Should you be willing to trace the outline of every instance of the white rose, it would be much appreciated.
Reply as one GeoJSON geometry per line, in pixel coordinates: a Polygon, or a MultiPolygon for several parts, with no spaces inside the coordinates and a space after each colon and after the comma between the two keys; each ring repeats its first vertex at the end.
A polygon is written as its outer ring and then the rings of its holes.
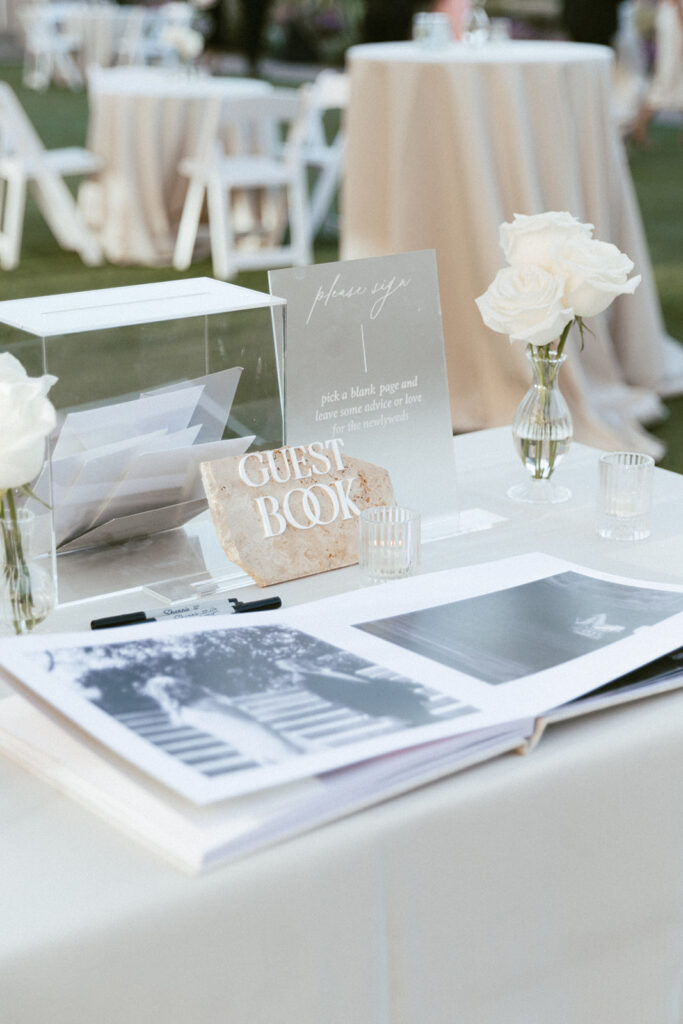
{"type": "Polygon", "coordinates": [[[527,215],[515,214],[513,223],[503,223],[500,227],[500,243],[508,263],[512,266],[524,264],[534,264],[548,271],[554,271],[553,251],[560,244],[575,238],[591,238],[594,225],[581,223],[568,212],[551,212],[535,215],[527,215]]]}
{"type": "Polygon", "coordinates": [[[574,309],[576,315],[585,318],[594,316],[604,311],[619,294],[632,294],[641,280],[640,274],[628,280],[628,275],[633,268],[633,262],[613,244],[591,239],[574,238],[558,246],[555,251],[555,260],[558,270],[566,276],[565,302],[574,309]]]}
{"type": "Polygon", "coordinates": [[[496,331],[509,335],[511,341],[522,341],[535,346],[547,345],[560,336],[564,328],[574,317],[574,310],[563,305],[565,279],[551,274],[539,267],[529,265],[502,269],[484,294],[475,300],[486,325],[496,331]]]}
{"type": "Polygon", "coordinates": [[[201,33],[194,29],[188,28],[185,32],[178,48],[179,55],[182,60],[189,61],[196,59],[201,54],[204,47],[204,39],[201,33]]]}
{"type": "Polygon", "coordinates": [[[0,492],[29,483],[37,476],[43,464],[45,453],[45,439],[54,427],[56,420],[55,410],[46,395],[57,379],[49,374],[38,378],[30,378],[19,361],[9,353],[0,353],[0,492]]]}
{"type": "Polygon", "coordinates": [[[180,59],[184,61],[190,61],[196,59],[202,52],[204,45],[203,35],[189,26],[171,24],[167,26],[162,35],[163,42],[176,51],[180,59]]]}

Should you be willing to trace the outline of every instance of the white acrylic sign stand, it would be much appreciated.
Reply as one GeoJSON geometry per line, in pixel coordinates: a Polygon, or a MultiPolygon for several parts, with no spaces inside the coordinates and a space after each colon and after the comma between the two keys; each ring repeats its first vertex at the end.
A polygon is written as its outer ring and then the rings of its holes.
{"type": "Polygon", "coordinates": [[[344,454],[366,460],[389,470],[397,503],[420,510],[427,534],[445,536],[459,531],[451,423],[435,252],[425,251],[268,272],[271,293],[287,300],[287,330],[283,374],[285,443],[303,444],[320,437],[342,439],[344,454]]]}

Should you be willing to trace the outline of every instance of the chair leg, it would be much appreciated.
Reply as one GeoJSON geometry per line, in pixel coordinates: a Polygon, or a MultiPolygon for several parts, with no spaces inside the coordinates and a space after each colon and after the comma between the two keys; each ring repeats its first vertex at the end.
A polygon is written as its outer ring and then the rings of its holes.
{"type": "Polygon", "coordinates": [[[103,256],[98,240],[88,227],[81,211],[77,206],[73,196],[63,179],[57,175],[41,171],[31,183],[39,209],[58,242],[63,248],[76,251],[87,266],[97,266],[102,264],[103,256]]]}
{"type": "Polygon", "coordinates": [[[200,221],[205,192],[205,186],[203,182],[198,182],[191,179],[189,183],[183,208],[174,250],[173,261],[174,268],[180,271],[188,269],[191,264],[200,221]]]}
{"type": "Polygon", "coordinates": [[[18,266],[22,240],[26,193],[26,179],[24,175],[18,174],[7,177],[4,189],[4,206],[0,231],[0,266],[6,270],[14,269],[18,266]]]}
{"type": "Polygon", "coordinates": [[[266,197],[265,201],[268,205],[268,209],[271,214],[272,220],[272,225],[268,233],[268,237],[272,245],[282,245],[289,219],[289,206],[288,189],[286,188],[279,188],[276,193],[270,194],[266,197]]]}
{"type": "Polygon", "coordinates": [[[83,78],[77,65],[70,53],[65,51],[62,53],[56,54],[54,60],[55,68],[64,82],[70,90],[76,90],[84,86],[83,78]]]}
{"type": "Polygon", "coordinates": [[[302,169],[289,184],[287,189],[290,217],[290,240],[292,252],[292,260],[295,264],[306,265],[312,263],[312,239],[310,218],[303,169],[302,169]]]}
{"type": "Polygon", "coordinates": [[[42,51],[27,48],[24,60],[22,83],[25,87],[38,91],[44,91],[49,87],[52,73],[52,66],[50,58],[42,51]]]}
{"type": "Polygon", "coordinates": [[[332,204],[338,185],[339,174],[336,165],[331,164],[321,169],[313,190],[310,202],[311,237],[315,238],[325,221],[329,210],[332,204]]]}
{"type": "Polygon", "coordinates": [[[213,275],[220,280],[228,280],[236,274],[237,269],[234,258],[235,242],[230,210],[231,190],[222,185],[219,179],[209,180],[207,191],[207,201],[209,217],[210,240],[213,275]]]}

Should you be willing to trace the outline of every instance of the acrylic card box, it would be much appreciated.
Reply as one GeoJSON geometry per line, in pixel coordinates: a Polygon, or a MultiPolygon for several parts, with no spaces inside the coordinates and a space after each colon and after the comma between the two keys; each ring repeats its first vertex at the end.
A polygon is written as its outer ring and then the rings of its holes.
{"type": "Polygon", "coordinates": [[[172,599],[192,596],[190,586],[231,575],[231,567],[216,541],[200,480],[199,463],[254,449],[278,447],[283,431],[279,370],[285,325],[284,300],[208,277],[0,302],[0,348],[16,355],[31,377],[50,372],[59,379],[49,393],[59,418],[49,444],[50,457],[33,490],[52,508],[60,604],[135,586],[150,586],[172,599]]]}

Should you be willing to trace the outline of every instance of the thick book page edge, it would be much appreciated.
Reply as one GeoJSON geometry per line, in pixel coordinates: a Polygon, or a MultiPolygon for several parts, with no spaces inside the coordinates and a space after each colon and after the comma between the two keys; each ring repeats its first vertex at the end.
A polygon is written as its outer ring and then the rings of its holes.
{"type": "Polygon", "coordinates": [[[519,753],[525,755],[531,753],[539,743],[547,727],[559,722],[570,720],[610,708],[644,699],[683,688],[683,672],[679,677],[668,678],[645,684],[635,684],[620,691],[613,691],[609,693],[574,701],[550,711],[537,719],[531,736],[519,749],[519,753]]]}
{"type": "MultiPolygon", "coordinates": [[[[235,858],[308,832],[413,791],[519,749],[521,735],[509,735],[474,745],[467,754],[451,756],[447,753],[430,764],[424,761],[416,763],[416,748],[390,754],[385,756],[398,764],[402,761],[409,762],[407,770],[395,778],[383,781],[375,780],[374,788],[370,788],[363,778],[364,764],[338,770],[345,775],[353,774],[353,781],[343,784],[341,794],[332,786],[304,808],[296,823],[283,817],[267,825],[267,835],[261,830],[232,845],[231,856],[235,858]]],[[[215,858],[207,858],[206,867],[217,866],[225,857],[225,852],[216,851],[215,858]]],[[[448,744],[447,739],[435,743],[448,744]]]]}
{"type": "Polygon", "coordinates": [[[538,744],[545,730],[547,723],[546,717],[540,717],[536,719],[532,733],[527,740],[516,749],[516,753],[523,756],[527,755],[533,751],[538,744]]]}
{"type": "Polygon", "coordinates": [[[168,793],[125,765],[118,767],[99,755],[87,738],[79,739],[18,695],[0,700],[0,751],[12,761],[74,800],[186,874],[195,874],[295,836],[517,748],[524,732],[530,730],[532,722],[517,723],[520,731],[490,735],[455,753],[449,740],[390,755],[375,762],[332,773],[330,778],[315,778],[209,808],[194,808],[168,793]]]}
{"type": "Polygon", "coordinates": [[[590,695],[585,698],[568,703],[549,712],[543,717],[551,724],[599,711],[610,707],[632,702],[675,690],[683,687],[683,672],[677,677],[672,677],[654,681],[646,684],[635,684],[621,691],[617,690],[591,698],[590,695]]]}
{"type": "MultiPolygon", "coordinates": [[[[233,841],[242,831],[249,830],[272,798],[228,801],[210,808],[196,808],[125,763],[114,763],[105,750],[100,753],[89,738],[63,726],[18,695],[0,700],[0,751],[12,761],[95,813],[98,817],[120,829],[185,872],[195,874],[203,868],[207,850],[233,841]]],[[[312,796],[319,788],[316,780],[306,780],[302,786],[283,787],[279,799],[284,805],[294,790],[308,789],[312,796]]]]}

